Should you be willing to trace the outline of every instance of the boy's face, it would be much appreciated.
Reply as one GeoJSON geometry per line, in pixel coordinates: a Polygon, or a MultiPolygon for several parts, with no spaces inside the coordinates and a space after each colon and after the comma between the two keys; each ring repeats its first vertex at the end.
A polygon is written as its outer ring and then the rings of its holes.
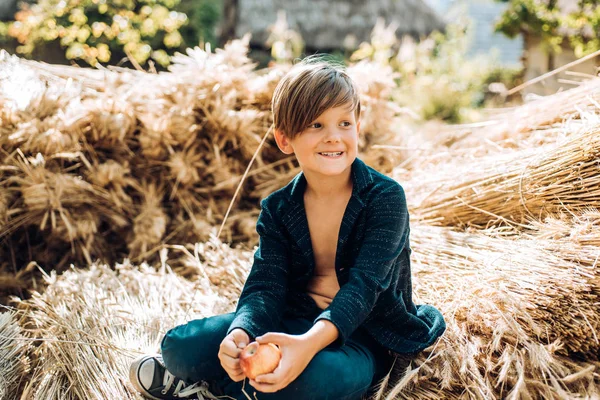
{"type": "Polygon", "coordinates": [[[321,114],[293,139],[289,139],[281,132],[275,131],[276,142],[281,151],[287,154],[295,154],[301,167],[305,174],[311,174],[333,176],[341,174],[351,166],[357,156],[358,148],[358,137],[360,125],[360,121],[356,121],[355,114],[350,104],[328,109],[321,114]]]}

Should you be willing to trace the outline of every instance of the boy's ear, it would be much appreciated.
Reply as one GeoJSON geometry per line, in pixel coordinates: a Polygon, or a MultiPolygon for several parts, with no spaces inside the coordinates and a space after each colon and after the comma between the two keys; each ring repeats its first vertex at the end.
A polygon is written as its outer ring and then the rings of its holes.
{"type": "Polygon", "coordinates": [[[286,154],[293,154],[294,152],[293,147],[291,146],[289,138],[281,131],[276,129],[275,128],[274,133],[275,139],[278,146],[281,151],[286,154]]]}

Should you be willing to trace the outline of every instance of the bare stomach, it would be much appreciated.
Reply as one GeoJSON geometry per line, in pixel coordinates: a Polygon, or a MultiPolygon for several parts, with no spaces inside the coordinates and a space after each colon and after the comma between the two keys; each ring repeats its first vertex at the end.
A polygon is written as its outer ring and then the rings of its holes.
{"type": "Polygon", "coordinates": [[[329,305],[339,290],[340,288],[336,275],[315,275],[307,285],[307,292],[315,301],[320,309],[326,309],[329,305]]]}

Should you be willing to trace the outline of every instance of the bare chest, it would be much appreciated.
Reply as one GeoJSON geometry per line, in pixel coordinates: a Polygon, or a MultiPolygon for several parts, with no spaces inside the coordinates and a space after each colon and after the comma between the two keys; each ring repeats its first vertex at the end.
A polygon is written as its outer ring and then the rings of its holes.
{"type": "Polygon", "coordinates": [[[337,249],[338,236],[343,216],[343,211],[334,210],[330,209],[322,209],[307,211],[308,227],[310,231],[310,237],[312,244],[313,252],[315,259],[315,275],[326,275],[335,274],[334,270],[335,266],[335,257],[337,249]]]}
{"type": "Polygon", "coordinates": [[[322,309],[327,308],[340,288],[335,269],[335,263],[339,231],[345,209],[345,203],[343,206],[331,205],[322,205],[315,204],[311,205],[305,205],[311,240],[315,265],[315,270],[306,288],[307,292],[315,301],[318,307],[322,309]]]}
{"type": "Polygon", "coordinates": [[[334,205],[320,205],[306,206],[306,211],[315,263],[315,275],[331,275],[335,276],[335,262],[339,232],[345,209],[345,205],[341,207],[334,205]]]}

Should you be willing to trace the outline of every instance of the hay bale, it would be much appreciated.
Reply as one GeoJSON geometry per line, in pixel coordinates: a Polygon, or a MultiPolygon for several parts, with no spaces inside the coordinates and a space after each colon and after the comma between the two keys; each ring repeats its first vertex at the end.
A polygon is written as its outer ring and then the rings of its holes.
{"type": "Polygon", "coordinates": [[[591,123],[598,123],[598,110],[600,106],[600,78],[583,82],[579,87],[538,99],[516,107],[493,109],[483,109],[484,119],[473,123],[458,125],[449,125],[434,120],[425,122],[406,119],[403,124],[403,142],[400,146],[384,144],[380,146],[403,155],[401,164],[394,166],[394,174],[398,180],[409,181],[423,178],[421,172],[427,170],[429,175],[434,175],[450,166],[463,172],[461,168],[470,165],[476,160],[494,156],[510,158],[518,150],[526,151],[546,145],[556,145],[570,136],[582,130],[589,129],[591,123]]]}
{"type": "MultiPolygon", "coordinates": [[[[37,63],[1,53],[0,74],[7,82],[0,90],[2,101],[0,147],[0,164],[6,168],[0,177],[0,187],[9,187],[14,198],[7,207],[6,220],[0,231],[0,237],[10,236],[13,246],[26,243],[33,257],[41,264],[59,268],[71,262],[83,264],[99,258],[111,264],[125,257],[157,261],[157,249],[166,244],[193,243],[207,238],[204,227],[220,225],[246,168],[271,124],[270,103],[275,85],[291,65],[281,65],[258,72],[248,55],[248,36],[215,50],[196,48],[175,56],[168,72],[150,73],[114,68],[94,70],[37,63]]],[[[388,172],[400,158],[396,152],[383,149],[371,149],[373,143],[397,141],[396,107],[387,101],[393,83],[392,71],[364,62],[350,68],[349,72],[360,78],[364,111],[360,153],[366,162],[388,172]]],[[[236,203],[235,214],[256,218],[260,200],[289,181],[300,170],[296,162],[278,150],[273,137],[269,137],[246,178],[245,187],[236,203]]],[[[234,242],[257,242],[257,233],[240,217],[227,220],[223,237],[234,242]]],[[[15,251],[17,266],[30,262],[15,251]]],[[[0,254],[11,251],[9,246],[0,249],[0,254]]]]}
{"type": "Polygon", "coordinates": [[[136,267],[128,261],[113,267],[103,264],[93,264],[87,269],[71,269],[58,276],[54,271],[45,277],[46,288],[43,293],[35,292],[31,298],[18,304],[25,316],[22,324],[25,336],[39,340],[39,345],[33,351],[36,360],[30,376],[18,376],[26,379],[30,392],[27,398],[48,400],[89,399],[138,399],[137,394],[127,379],[130,361],[139,354],[159,351],[162,337],[168,329],[191,319],[232,311],[251,264],[252,253],[232,249],[213,238],[191,250],[181,246],[172,249],[172,253],[186,260],[188,268],[187,275],[194,280],[185,279],[173,272],[168,262],[166,249],[161,252],[162,264],[157,270],[144,263],[136,267]]]}
{"type": "Polygon", "coordinates": [[[482,228],[492,225],[521,226],[532,220],[539,220],[563,212],[578,212],[590,207],[600,207],[600,197],[597,162],[600,157],[600,123],[591,122],[582,130],[576,132],[555,144],[476,158],[467,164],[449,163],[435,165],[435,174],[431,169],[414,174],[412,180],[406,183],[407,197],[411,202],[411,208],[419,219],[431,224],[462,227],[471,226],[482,228]]]}
{"type": "MultiPolygon", "coordinates": [[[[526,338],[544,343],[560,342],[562,348],[557,350],[557,354],[568,355],[575,353],[586,353],[589,358],[597,357],[600,347],[597,336],[600,329],[600,313],[596,305],[600,300],[600,270],[591,265],[581,263],[555,250],[556,243],[552,244],[522,236],[510,237],[493,237],[488,233],[479,231],[457,232],[448,228],[417,225],[411,232],[411,244],[416,262],[415,269],[417,275],[435,271],[436,277],[425,275],[419,283],[428,285],[427,293],[436,293],[435,304],[454,305],[443,315],[452,315],[455,319],[468,322],[470,334],[482,334],[488,336],[496,343],[499,339],[512,345],[522,342],[526,338]],[[458,302],[456,296],[464,297],[458,302]]],[[[600,250],[593,246],[585,246],[586,250],[600,257],[600,250]]]]}
{"type": "MultiPolygon", "coordinates": [[[[578,263],[547,246],[526,237],[505,238],[498,231],[483,231],[457,232],[445,227],[414,225],[411,231],[411,246],[413,250],[413,279],[415,302],[435,304],[446,318],[447,330],[438,342],[415,357],[399,356],[394,369],[377,398],[393,399],[532,398],[591,398],[600,395],[599,352],[600,313],[597,306],[600,293],[600,272],[597,267],[578,263]]],[[[587,251],[600,256],[598,247],[588,245],[587,251]]]]}
{"type": "MultiPolygon", "coordinates": [[[[600,361],[592,359],[600,347],[593,337],[599,326],[600,314],[595,306],[600,294],[598,271],[538,247],[530,238],[510,239],[493,236],[499,232],[456,232],[444,227],[415,226],[412,231],[414,297],[416,302],[433,304],[445,314],[448,329],[438,342],[414,358],[400,357],[379,397],[389,399],[482,398],[572,398],[598,395],[600,361]],[[579,361],[566,355],[587,356],[587,361],[579,361]]],[[[53,272],[46,277],[47,289],[18,305],[25,313],[22,323],[27,336],[42,339],[34,352],[36,362],[33,374],[27,380],[32,399],[111,398],[136,398],[127,380],[128,363],[139,353],[157,350],[162,336],[170,327],[195,317],[233,311],[251,264],[252,253],[232,249],[213,236],[210,241],[192,246],[170,246],[171,257],[181,257],[177,265],[185,265],[173,272],[165,250],[161,252],[162,266],[156,270],[145,263],[138,267],[126,262],[113,267],[95,263],[88,269],[72,269],[60,275],[53,272]]]]}
{"type": "Polygon", "coordinates": [[[525,141],[537,132],[560,126],[566,123],[579,120],[586,115],[596,113],[600,107],[600,77],[591,77],[579,85],[568,90],[562,91],[550,96],[539,97],[513,109],[496,109],[486,110],[488,118],[482,126],[472,129],[468,129],[468,134],[456,143],[455,147],[472,147],[477,144],[482,144],[488,141],[499,143],[510,141],[517,146],[519,142],[525,141]]]}
{"type": "Polygon", "coordinates": [[[0,312],[0,370],[3,372],[0,375],[0,399],[15,399],[20,397],[22,381],[23,377],[29,372],[30,364],[28,353],[30,349],[30,343],[24,335],[18,321],[18,315],[15,311],[0,312]]]}

